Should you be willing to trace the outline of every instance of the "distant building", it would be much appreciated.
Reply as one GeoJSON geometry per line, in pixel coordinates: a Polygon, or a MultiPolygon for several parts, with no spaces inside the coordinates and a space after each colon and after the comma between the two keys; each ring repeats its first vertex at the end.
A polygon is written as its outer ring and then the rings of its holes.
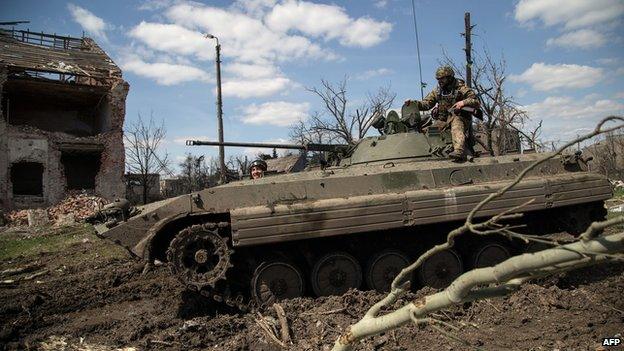
{"type": "Polygon", "coordinates": [[[174,197],[188,193],[187,188],[189,187],[185,184],[185,180],[180,178],[171,178],[167,179],[160,179],[160,194],[162,198],[169,198],[174,197]]]}
{"type": "Polygon", "coordinates": [[[60,201],[72,190],[89,190],[109,200],[125,196],[125,188],[123,180],[124,166],[123,125],[125,113],[125,100],[130,86],[122,79],[122,71],[91,38],[77,38],[15,30],[0,30],[0,114],[0,207],[5,209],[49,206],[60,201]]]}
{"type": "MultiPolygon", "coordinates": [[[[143,183],[143,174],[136,174],[128,173],[125,174],[126,190],[126,198],[133,204],[144,204],[143,199],[143,192],[144,188],[143,183]]],[[[147,174],[145,183],[147,184],[147,201],[144,203],[148,203],[162,199],[160,187],[160,174],[147,174]]]]}

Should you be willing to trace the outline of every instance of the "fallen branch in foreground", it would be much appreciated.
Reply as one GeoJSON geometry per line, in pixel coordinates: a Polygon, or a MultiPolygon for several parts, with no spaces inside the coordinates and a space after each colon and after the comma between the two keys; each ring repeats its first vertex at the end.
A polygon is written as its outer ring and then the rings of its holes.
{"type": "Polygon", "coordinates": [[[334,344],[333,351],[345,351],[352,350],[355,344],[361,339],[387,331],[413,321],[418,322],[431,313],[458,304],[488,298],[503,296],[515,291],[528,280],[598,263],[612,259],[612,255],[624,254],[624,232],[620,233],[572,243],[534,253],[529,253],[513,257],[493,267],[476,269],[463,274],[459,277],[446,289],[435,294],[421,298],[405,305],[399,309],[384,315],[378,316],[366,315],[358,322],[346,330],[334,344]],[[495,286],[485,286],[490,284],[495,286]]]}

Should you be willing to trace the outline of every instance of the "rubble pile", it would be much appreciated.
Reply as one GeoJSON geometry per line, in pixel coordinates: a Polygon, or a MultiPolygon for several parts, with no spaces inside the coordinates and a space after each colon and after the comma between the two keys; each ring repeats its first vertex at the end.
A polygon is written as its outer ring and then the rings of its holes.
{"type": "MultiPolygon", "coordinates": [[[[45,209],[47,216],[51,222],[58,225],[69,224],[76,221],[81,221],[95,213],[99,209],[109,202],[100,197],[81,192],[79,193],[71,193],[62,201],[58,204],[45,209]]],[[[14,226],[29,225],[29,215],[33,210],[24,209],[10,212],[6,215],[7,219],[9,225],[14,226]]]]}
{"type": "Polygon", "coordinates": [[[5,215],[7,224],[13,226],[18,226],[27,225],[28,223],[28,214],[27,210],[20,210],[18,211],[13,211],[9,212],[5,215]]]}

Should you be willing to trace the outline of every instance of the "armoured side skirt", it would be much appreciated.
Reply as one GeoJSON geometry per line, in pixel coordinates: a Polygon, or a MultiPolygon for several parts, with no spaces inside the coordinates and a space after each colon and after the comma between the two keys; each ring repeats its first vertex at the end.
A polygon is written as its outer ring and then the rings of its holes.
{"type": "MultiPolygon", "coordinates": [[[[234,246],[255,245],[279,241],[289,241],[349,234],[465,219],[474,206],[488,195],[505,186],[507,182],[484,186],[478,185],[442,189],[409,191],[404,193],[360,196],[347,198],[340,198],[303,202],[286,205],[258,206],[235,209],[231,213],[234,246]]],[[[501,197],[491,202],[476,214],[480,217],[490,216],[523,204],[522,212],[604,200],[611,197],[611,187],[607,180],[598,176],[587,174],[544,178],[531,178],[524,181],[501,197]]]]}

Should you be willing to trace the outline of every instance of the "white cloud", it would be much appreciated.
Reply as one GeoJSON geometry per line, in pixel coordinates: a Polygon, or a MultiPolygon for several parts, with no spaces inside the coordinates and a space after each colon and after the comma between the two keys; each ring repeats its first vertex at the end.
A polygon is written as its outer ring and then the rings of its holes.
{"type": "Polygon", "coordinates": [[[385,8],[387,5],[388,1],[386,0],[378,0],[374,1],[374,6],[378,8],[385,8]]]}
{"type": "Polygon", "coordinates": [[[196,67],[187,65],[176,64],[160,62],[150,63],[144,61],[140,58],[135,56],[123,58],[121,62],[121,66],[123,70],[134,73],[140,76],[146,77],[155,80],[158,84],[165,85],[172,85],[192,81],[210,81],[210,75],[206,72],[196,67]]]}
{"type": "Polygon", "coordinates": [[[604,78],[604,69],[573,64],[555,64],[535,63],[520,75],[510,75],[510,80],[514,82],[520,82],[530,84],[534,90],[547,91],[559,88],[584,88],[591,87],[604,78]]]}
{"type": "Polygon", "coordinates": [[[611,65],[615,64],[619,62],[620,61],[616,58],[610,57],[612,58],[604,58],[596,59],[596,63],[603,65],[611,65]]]}
{"type": "Polygon", "coordinates": [[[341,44],[348,46],[370,47],[379,44],[387,39],[392,28],[391,24],[387,22],[378,22],[373,19],[365,17],[366,18],[360,18],[351,23],[350,25],[342,35],[340,41],[341,44]]]}
{"type": "Polygon", "coordinates": [[[294,103],[282,101],[276,101],[259,104],[252,104],[243,108],[242,110],[243,114],[242,121],[247,124],[272,125],[283,127],[289,126],[298,121],[306,118],[310,107],[309,103],[294,103]]]}
{"type": "Polygon", "coordinates": [[[358,47],[370,47],[386,40],[392,28],[392,24],[384,21],[378,21],[368,17],[352,18],[341,7],[334,5],[318,4],[306,1],[288,0],[276,5],[266,17],[266,23],[272,29],[285,33],[292,31],[297,31],[310,36],[323,38],[327,40],[337,39],[342,45],[358,47]]]}
{"type": "Polygon", "coordinates": [[[202,60],[213,59],[215,54],[214,42],[205,38],[202,33],[190,30],[174,24],[170,24],[150,23],[142,21],[139,25],[135,26],[129,33],[130,36],[141,41],[149,47],[156,50],[184,55],[193,55],[202,60]]]}
{"type": "Polygon", "coordinates": [[[525,89],[521,89],[523,88],[519,89],[518,90],[515,94],[516,97],[521,98],[527,95],[528,91],[525,89]]]}
{"type": "Polygon", "coordinates": [[[186,3],[170,7],[165,14],[169,19],[179,25],[198,28],[205,32],[215,35],[220,39],[224,56],[235,57],[238,61],[251,62],[284,61],[307,58],[332,58],[332,55],[322,50],[320,46],[311,42],[307,37],[278,33],[267,28],[261,20],[231,9],[224,9],[206,6],[194,3],[186,3]]]}
{"type": "Polygon", "coordinates": [[[547,46],[555,46],[569,48],[591,49],[600,47],[607,43],[607,39],[605,35],[597,31],[590,29],[581,29],[575,31],[566,33],[556,38],[551,38],[546,41],[547,46]]]}
{"type": "Polygon", "coordinates": [[[146,0],[140,5],[139,5],[138,9],[141,10],[153,11],[162,9],[167,7],[171,5],[175,1],[173,0],[146,0]]]}
{"type": "Polygon", "coordinates": [[[241,98],[264,97],[268,97],[276,94],[286,89],[296,87],[298,85],[286,77],[270,77],[272,78],[257,79],[253,80],[242,78],[226,80],[222,84],[222,92],[223,96],[229,96],[241,98]]]}
{"type": "Polygon", "coordinates": [[[300,60],[337,60],[341,57],[320,45],[323,41],[336,40],[343,45],[367,47],[377,44],[388,37],[392,24],[365,17],[350,17],[343,8],[332,5],[324,5],[298,0],[238,0],[228,7],[218,7],[178,0],[150,0],[140,5],[147,10],[165,8],[161,14],[168,23],[140,22],[129,31],[129,36],[137,40],[130,48],[133,56],[137,58],[130,67],[144,76],[158,76],[161,84],[192,80],[192,74],[177,80],[138,69],[152,62],[196,68],[198,60],[213,60],[215,40],[205,40],[204,35],[209,33],[218,37],[220,42],[224,73],[223,90],[224,95],[242,98],[265,97],[281,93],[299,85],[284,75],[279,68],[280,63],[300,60]],[[296,11],[307,9],[311,11],[309,15],[319,19],[318,15],[328,14],[327,22],[321,22],[318,32],[314,28],[320,24],[307,23],[305,28],[276,28],[269,24],[270,20],[280,20],[275,14],[280,11],[287,16],[289,9],[295,9],[295,16],[306,16],[296,11]]]}
{"type": "Polygon", "coordinates": [[[355,78],[359,80],[367,80],[372,78],[391,74],[393,71],[387,68],[380,68],[378,69],[368,70],[356,76],[355,78]]]}
{"type": "Polygon", "coordinates": [[[246,13],[254,17],[259,18],[263,17],[267,10],[273,7],[277,2],[277,0],[238,0],[233,4],[242,10],[246,13]]]}
{"type": "Polygon", "coordinates": [[[106,34],[106,30],[110,29],[111,26],[106,23],[103,19],[95,15],[91,12],[81,7],[71,3],[70,2],[67,6],[71,14],[73,19],[88,33],[94,35],[94,36],[103,40],[107,40],[106,34]]]}
{"type": "Polygon", "coordinates": [[[624,104],[615,100],[595,98],[597,96],[589,95],[581,99],[577,99],[567,96],[551,96],[546,98],[541,102],[525,105],[524,108],[529,113],[532,118],[547,120],[570,119],[589,119],[602,118],[614,114],[622,114],[624,111],[624,104]]]}
{"type": "Polygon", "coordinates": [[[283,75],[276,66],[269,64],[252,64],[235,62],[224,66],[224,70],[226,75],[222,85],[224,96],[231,96],[241,98],[268,97],[279,93],[289,89],[293,89],[300,86],[299,85],[283,75]]]}
{"type": "Polygon", "coordinates": [[[624,103],[616,100],[600,98],[593,95],[588,95],[582,98],[575,98],[568,96],[550,96],[539,102],[523,106],[533,120],[538,120],[540,119],[544,121],[544,136],[546,139],[559,140],[568,140],[575,137],[576,135],[585,133],[594,128],[597,122],[607,116],[612,115],[620,115],[624,114],[624,103]]]}
{"type": "Polygon", "coordinates": [[[614,97],[616,99],[620,99],[624,100],[624,91],[620,91],[616,93],[615,92],[614,97]]]}
{"type": "Polygon", "coordinates": [[[515,7],[514,15],[516,20],[522,24],[530,24],[536,21],[541,21],[545,26],[562,25],[567,29],[579,28],[594,25],[599,25],[614,21],[624,13],[624,2],[618,0],[520,0],[515,7]]]}
{"type": "Polygon", "coordinates": [[[224,71],[238,77],[249,79],[268,78],[281,75],[278,69],[274,66],[270,64],[248,64],[244,63],[234,62],[235,63],[228,64],[224,66],[224,71]]]}

